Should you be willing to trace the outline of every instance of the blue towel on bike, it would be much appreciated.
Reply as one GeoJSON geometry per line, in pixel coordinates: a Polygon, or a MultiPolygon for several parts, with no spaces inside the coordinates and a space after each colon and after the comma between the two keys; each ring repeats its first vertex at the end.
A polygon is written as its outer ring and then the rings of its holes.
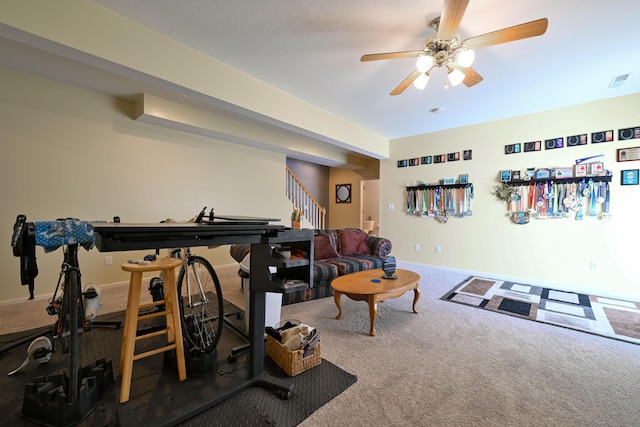
{"type": "Polygon", "coordinates": [[[76,219],[62,219],[54,221],[45,221],[35,222],[35,231],[36,245],[43,246],[45,252],[51,252],[64,245],[73,244],[77,244],[89,250],[94,246],[95,240],[95,232],[91,226],[91,222],[107,222],[105,221],[84,221],[76,219]]]}

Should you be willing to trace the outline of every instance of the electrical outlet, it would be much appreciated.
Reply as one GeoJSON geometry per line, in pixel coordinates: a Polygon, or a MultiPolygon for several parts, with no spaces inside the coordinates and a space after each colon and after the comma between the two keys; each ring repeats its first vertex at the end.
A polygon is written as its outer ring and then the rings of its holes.
{"type": "Polygon", "coordinates": [[[441,252],[441,248],[440,246],[436,246],[435,248],[435,252],[438,254],[442,253],[441,252]]]}
{"type": "Polygon", "coordinates": [[[597,263],[594,261],[590,261],[590,270],[596,270],[597,268],[597,263]]]}
{"type": "Polygon", "coordinates": [[[418,251],[420,250],[420,245],[421,244],[417,243],[415,245],[415,250],[418,251]]]}
{"type": "Polygon", "coordinates": [[[394,205],[393,203],[389,203],[388,206],[388,210],[394,210],[394,205]]]}
{"type": "Polygon", "coordinates": [[[112,256],[106,256],[105,259],[105,265],[108,266],[112,265],[113,259],[112,261],[112,256]]]}

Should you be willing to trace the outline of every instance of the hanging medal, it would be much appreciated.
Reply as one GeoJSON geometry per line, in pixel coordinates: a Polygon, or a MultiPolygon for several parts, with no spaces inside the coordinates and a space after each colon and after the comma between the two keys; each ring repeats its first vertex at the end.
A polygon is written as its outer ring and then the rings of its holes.
{"type": "Polygon", "coordinates": [[[548,190],[546,200],[547,198],[547,214],[548,218],[554,218],[555,216],[554,208],[553,203],[554,192],[553,187],[553,181],[549,182],[551,183],[547,183],[547,186],[548,190]]]}
{"type": "Polygon", "coordinates": [[[465,209],[464,216],[470,216],[472,215],[471,206],[470,208],[471,200],[473,197],[473,186],[469,185],[465,187],[465,209]]]}
{"type": "Polygon", "coordinates": [[[558,193],[557,184],[552,181],[550,186],[551,190],[550,190],[549,217],[554,219],[562,217],[558,209],[558,193]]]}
{"type": "Polygon", "coordinates": [[[604,185],[604,201],[602,217],[603,220],[607,220],[611,219],[610,208],[610,187],[608,182],[607,181],[604,185]]]}
{"type": "Polygon", "coordinates": [[[451,202],[450,211],[450,215],[452,216],[456,216],[457,208],[457,204],[456,189],[452,188],[450,190],[449,188],[450,194],[450,204],[451,202]]]}
{"type": "Polygon", "coordinates": [[[525,200],[524,187],[519,185],[516,189],[517,193],[518,203],[518,211],[514,213],[512,219],[514,223],[521,225],[529,223],[530,213],[525,210],[525,200]]]}
{"type": "Polygon", "coordinates": [[[429,206],[429,210],[428,215],[433,216],[435,213],[435,189],[431,189],[430,194],[429,206]]]}
{"type": "Polygon", "coordinates": [[[549,197],[547,183],[541,183],[540,188],[540,193],[538,199],[538,219],[544,219],[548,218],[547,211],[547,201],[549,197]]]}
{"type": "Polygon", "coordinates": [[[555,205],[556,203],[556,218],[562,218],[562,200],[564,197],[564,184],[557,184],[558,188],[558,193],[556,196],[555,205]]]}
{"type": "Polygon", "coordinates": [[[438,187],[437,190],[438,194],[437,195],[437,200],[438,210],[435,215],[436,220],[441,223],[445,223],[449,220],[446,214],[445,203],[446,191],[443,191],[443,187],[438,187]]]}
{"type": "Polygon", "coordinates": [[[427,216],[427,202],[429,195],[429,189],[425,188],[422,193],[422,204],[421,215],[423,218],[427,216]]]}
{"type": "Polygon", "coordinates": [[[536,186],[534,183],[530,183],[529,186],[529,204],[528,208],[529,212],[533,217],[537,217],[536,202],[536,186]]]}
{"type": "Polygon", "coordinates": [[[567,200],[571,194],[571,185],[573,185],[568,183],[566,184],[565,185],[565,189],[563,203],[564,208],[563,215],[564,217],[569,218],[570,208],[567,203],[564,202],[567,200]]]}
{"type": "Polygon", "coordinates": [[[578,206],[578,210],[575,217],[576,220],[582,220],[583,218],[583,211],[582,213],[583,207],[582,196],[584,196],[586,191],[586,185],[584,180],[582,180],[579,187],[577,196],[580,201],[579,202],[578,206]]]}
{"type": "Polygon", "coordinates": [[[569,209],[576,212],[581,209],[581,200],[577,193],[578,193],[577,183],[571,183],[570,188],[568,192],[568,196],[563,200],[563,204],[569,209]]]}
{"type": "Polygon", "coordinates": [[[595,217],[597,216],[596,207],[596,193],[595,184],[593,180],[589,180],[590,194],[590,202],[591,200],[589,216],[591,217],[595,217]]]}
{"type": "Polygon", "coordinates": [[[598,182],[597,196],[596,200],[597,204],[602,205],[604,201],[603,192],[602,193],[603,188],[603,184],[602,182],[598,182]]]}

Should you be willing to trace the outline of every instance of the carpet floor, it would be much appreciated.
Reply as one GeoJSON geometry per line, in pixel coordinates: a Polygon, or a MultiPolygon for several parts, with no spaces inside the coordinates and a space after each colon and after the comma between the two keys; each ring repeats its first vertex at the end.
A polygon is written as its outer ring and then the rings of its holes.
{"type": "MultiPolygon", "coordinates": [[[[95,327],[80,335],[80,366],[92,365],[99,359],[111,360],[115,381],[98,403],[79,425],[96,426],[134,425],[138,427],[146,425],[223,426],[296,426],[319,408],[356,382],[356,377],[324,359],[319,365],[293,377],[289,377],[269,358],[265,356],[265,373],[290,382],[293,386],[292,396],[287,401],[280,398],[278,391],[256,386],[245,387],[236,393],[237,386],[248,378],[248,357],[241,353],[233,363],[228,360],[231,350],[245,344],[245,339],[227,327],[217,348],[216,369],[206,376],[190,377],[180,383],[175,372],[163,372],[166,356],[161,354],[136,361],[134,365],[130,400],[125,404],[119,404],[120,379],[117,375],[122,331],[113,327],[95,327]]],[[[68,369],[68,358],[59,345],[48,363],[40,364],[32,360],[20,373],[10,376],[5,375],[20,365],[26,356],[28,343],[3,353],[1,365],[5,373],[0,376],[0,411],[5,425],[24,426],[35,425],[21,414],[28,383],[39,377],[57,376],[68,369]]],[[[0,336],[0,344],[3,348],[30,335],[31,331],[0,336]]],[[[124,312],[100,315],[98,321],[123,321],[124,312]]],[[[230,320],[237,327],[244,329],[244,320],[231,315],[230,320]]],[[[228,303],[225,312],[240,310],[228,303]]]]}
{"type": "Polygon", "coordinates": [[[558,290],[526,284],[481,277],[471,276],[444,295],[441,299],[540,322],[556,325],[633,343],[640,344],[640,303],[573,292],[558,290]]]}

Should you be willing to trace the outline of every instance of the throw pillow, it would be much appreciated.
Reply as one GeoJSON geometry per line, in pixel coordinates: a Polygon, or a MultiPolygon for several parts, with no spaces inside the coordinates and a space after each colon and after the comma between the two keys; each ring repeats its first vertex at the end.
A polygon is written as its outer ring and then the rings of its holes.
{"type": "Polygon", "coordinates": [[[322,260],[334,258],[338,258],[339,256],[335,249],[331,244],[329,235],[316,235],[314,238],[314,261],[322,260]]]}
{"type": "Polygon", "coordinates": [[[367,245],[368,235],[364,231],[357,229],[344,229],[340,231],[340,250],[342,256],[357,255],[366,255],[371,253],[367,245]]]}

